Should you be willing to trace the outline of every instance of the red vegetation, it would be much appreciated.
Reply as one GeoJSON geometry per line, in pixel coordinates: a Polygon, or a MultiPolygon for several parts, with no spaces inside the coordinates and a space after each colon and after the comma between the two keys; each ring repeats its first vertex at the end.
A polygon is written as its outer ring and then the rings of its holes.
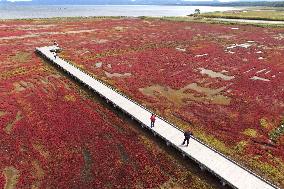
{"type": "MultiPolygon", "coordinates": [[[[269,133],[279,125],[284,116],[283,94],[284,69],[283,28],[264,28],[252,26],[232,26],[239,28],[233,30],[231,25],[208,24],[187,22],[174,22],[155,20],[123,19],[125,20],[105,20],[92,23],[88,21],[81,23],[89,29],[96,29],[96,32],[86,33],[75,38],[72,43],[58,39],[64,50],[62,56],[98,77],[116,87],[131,97],[162,115],[178,123],[191,124],[198,136],[221,151],[244,161],[244,163],[263,172],[270,171],[262,167],[264,162],[273,167],[268,169],[275,169],[279,173],[284,167],[284,148],[278,140],[274,145],[269,140],[269,133]],[[213,142],[208,136],[212,136],[226,145],[219,145],[213,142]],[[247,159],[254,157],[258,165],[254,163],[248,163],[247,159]],[[260,153],[264,158],[259,158],[260,153]]],[[[270,175],[270,178],[282,182],[284,178],[278,175],[270,175]]]]}
{"type": "MultiPolygon", "coordinates": [[[[76,20],[68,22],[63,20],[1,21],[0,44],[1,57],[0,64],[0,127],[0,188],[52,188],[152,188],[161,186],[182,187],[189,188],[196,184],[205,188],[210,187],[206,182],[191,174],[188,168],[183,166],[155,143],[150,141],[141,131],[137,130],[135,125],[130,124],[100,104],[79,86],[43,60],[34,53],[35,47],[39,46],[50,45],[54,39],[68,48],[72,46],[72,40],[78,36],[87,37],[94,35],[96,27],[90,25],[90,20],[82,21],[76,20]]],[[[99,21],[93,20],[93,24],[100,23],[104,27],[109,27],[123,21],[99,21]]],[[[116,46],[104,47],[106,49],[119,47],[119,41],[116,46]]],[[[133,21],[126,21],[129,25],[133,21]]],[[[106,31],[104,35],[109,35],[106,31]]]]}

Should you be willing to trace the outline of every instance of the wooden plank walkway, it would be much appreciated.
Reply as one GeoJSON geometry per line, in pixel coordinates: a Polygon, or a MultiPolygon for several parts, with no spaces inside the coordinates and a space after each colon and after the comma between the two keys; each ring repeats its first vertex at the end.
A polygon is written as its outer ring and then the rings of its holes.
{"type": "Polygon", "coordinates": [[[224,155],[211,148],[194,137],[190,139],[188,147],[180,146],[184,138],[184,134],[182,130],[160,117],[157,117],[154,128],[149,128],[151,112],[144,107],[120,93],[113,88],[92,77],[83,71],[64,60],[58,57],[55,58],[53,53],[51,51],[59,50],[59,47],[55,46],[46,47],[36,48],[36,51],[47,59],[95,92],[110,102],[116,107],[119,108],[141,124],[141,126],[150,129],[154,135],[159,136],[167,142],[167,145],[171,145],[181,152],[185,156],[187,156],[199,164],[201,169],[206,169],[221,179],[223,185],[227,184],[234,188],[247,189],[268,189],[277,188],[276,186],[235,162],[224,155]]]}

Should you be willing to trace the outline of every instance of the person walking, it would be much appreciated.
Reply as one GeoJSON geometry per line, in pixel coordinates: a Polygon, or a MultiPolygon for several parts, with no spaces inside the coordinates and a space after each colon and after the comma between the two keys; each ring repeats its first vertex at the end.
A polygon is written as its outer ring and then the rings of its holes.
{"type": "Polygon", "coordinates": [[[154,125],[156,118],[155,114],[152,113],[151,118],[150,116],[151,124],[151,128],[155,127],[154,126],[154,125]]]}
{"type": "Polygon", "coordinates": [[[55,41],[53,42],[54,46],[58,47],[59,46],[57,42],[55,41]]]}
{"type": "Polygon", "coordinates": [[[184,133],[184,137],[185,137],[183,142],[182,145],[186,144],[184,143],[187,142],[186,146],[188,146],[189,142],[190,137],[191,139],[192,133],[191,131],[185,131],[184,133]]]}
{"type": "Polygon", "coordinates": [[[57,56],[55,52],[53,52],[54,59],[56,59],[56,55],[57,56]]]}

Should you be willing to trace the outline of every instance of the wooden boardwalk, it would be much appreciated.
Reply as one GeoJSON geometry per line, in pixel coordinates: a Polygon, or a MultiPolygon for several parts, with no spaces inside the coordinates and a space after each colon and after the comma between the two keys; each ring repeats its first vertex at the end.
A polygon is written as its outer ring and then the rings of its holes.
{"type": "Polygon", "coordinates": [[[160,117],[157,117],[154,128],[149,128],[151,112],[144,107],[120,93],[113,88],[92,77],[83,71],[64,60],[58,57],[55,58],[53,53],[50,51],[55,51],[59,49],[57,46],[50,46],[48,47],[35,48],[37,49],[35,50],[45,58],[53,63],[58,67],[63,70],[111,103],[116,107],[126,113],[133,119],[140,123],[141,126],[150,129],[153,133],[155,135],[162,138],[169,145],[171,145],[181,152],[185,156],[187,156],[199,164],[200,168],[208,170],[219,178],[223,185],[227,184],[234,188],[249,189],[268,189],[277,188],[276,186],[235,162],[224,155],[211,148],[194,137],[190,139],[188,147],[182,146],[181,144],[184,138],[184,134],[182,130],[160,117]]]}

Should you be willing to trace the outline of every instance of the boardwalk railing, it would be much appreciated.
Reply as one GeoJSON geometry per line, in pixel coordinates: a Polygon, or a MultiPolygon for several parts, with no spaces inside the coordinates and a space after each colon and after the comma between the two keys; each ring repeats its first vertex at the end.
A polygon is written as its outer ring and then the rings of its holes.
{"type": "Polygon", "coordinates": [[[112,103],[114,107],[120,108],[123,112],[128,114],[133,119],[140,123],[142,127],[146,128],[152,131],[154,135],[156,135],[166,141],[167,145],[171,145],[182,153],[183,156],[187,156],[199,164],[201,171],[205,169],[212,173],[216,176],[221,179],[223,185],[227,184],[234,188],[251,189],[270,189],[278,187],[246,168],[194,137],[193,136],[189,143],[189,147],[182,146],[181,143],[184,137],[183,134],[184,132],[173,124],[158,115],[154,128],[149,128],[150,118],[152,112],[112,87],[93,77],[79,68],[56,56],[53,52],[59,50],[59,46],[51,46],[46,47],[36,48],[36,51],[45,58],[53,63],[58,67],[82,83],[105,99],[108,102],[112,103]]]}

